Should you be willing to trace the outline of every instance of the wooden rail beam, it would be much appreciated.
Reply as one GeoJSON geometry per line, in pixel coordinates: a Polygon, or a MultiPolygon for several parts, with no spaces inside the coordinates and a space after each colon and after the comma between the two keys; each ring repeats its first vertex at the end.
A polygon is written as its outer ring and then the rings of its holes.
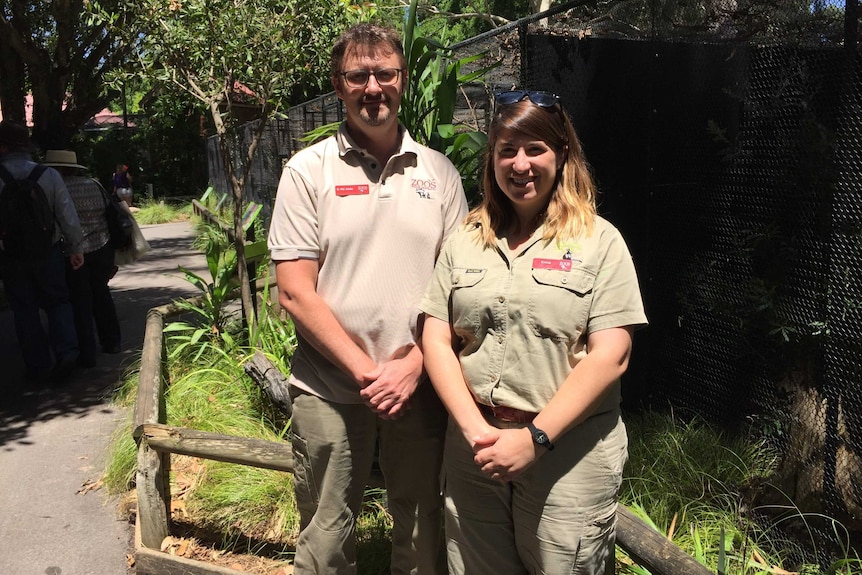
{"type": "Polygon", "coordinates": [[[150,448],[161,452],[181,454],[207,459],[293,473],[293,464],[291,445],[287,442],[272,442],[263,440],[226,435],[158,424],[145,424],[136,432],[146,441],[150,448]]]}
{"type": "Polygon", "coordinates": [[[139,379],[134,412],[134,429],[145,423],[159,422],[164,411],[161,405],[163,394],[162,361],[163,347],[163,329],[164,325],[163,316],[158,310],[152,309],[147,313],[139,379]]]}
{"type": "Polygon", "coordinates": [[[648,569],[654,575],[714,575],[711,571],[701,564],[666,537],[654,529],[635,515],[632,511],[623,505],[618,505],[617,515],[616,543],[631,556],[637,564],[648,569]]]}
{"type": "Polygon", "coordinates": [[[137,575],[242,575],[246,573],[225,567],[185,558],[150,549],[140,548],[135,555],[135,568],[137,575]]]}

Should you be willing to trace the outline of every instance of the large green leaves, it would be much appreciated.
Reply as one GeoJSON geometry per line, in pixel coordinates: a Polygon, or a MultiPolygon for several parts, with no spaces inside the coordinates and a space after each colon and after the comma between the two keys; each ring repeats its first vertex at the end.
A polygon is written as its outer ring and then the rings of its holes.
{"type": "MultiPolygon", "coordinates": [[[[144,73],[183,91],[209,106],[215,100],[227,106],[238,103],[259,108],[266,104],[275,109],[319,91],[326,77],[326,55],[334,37],[343,25],[345,4],[338,0],[162,0],[133,0],[122,5],[122,10],[135,16],[136,29],[128,31],[127,42],[140,42],[139,60],[144,73]]],[[[224,112],[224,119],[242,121],[241,115],[224,112]]],[[[116,16],[102,13],[102,17],[120,21],[116,16]]]]}
{"type": "Polygon", "coordinates": [[[461,71],[484,57],[480,54],[458,59],[454,58],[451,50],[436,40],[416,35],[417,27],[417,0],[412,0],[408,12],[403,36],[409,74],[409,83],[402,99],[400,119],[416,140],[443,153],[453,162],[464,180],[464,186],[469,195],[477,186],[480,161],[487,139],[486,135],[478,129],[477,120],[472,127],[455,119],[460,91],[464,85],[480,81],[493,66],[485,66],[466,73],[461,71]]]}

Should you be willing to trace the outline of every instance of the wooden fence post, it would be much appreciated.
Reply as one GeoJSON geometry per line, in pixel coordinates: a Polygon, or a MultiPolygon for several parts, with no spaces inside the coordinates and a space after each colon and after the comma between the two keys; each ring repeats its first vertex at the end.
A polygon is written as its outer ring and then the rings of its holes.
{"type": "Polygon", "coordinates": [[[149,448],[146,439],[142,434],[143,425],[149,423],[164,423],[164,413],[162,400],[164,383],[162,366],[163,336],[163,315],[158,309],[151,309],[147,316],[141,365],[134,415],[134,436],[138,444],[136,480],[138,507],[138,519],[141,530],[141,541],[143,545],[150,548],[159,549],[163,540],[169,533],[169,489],[167,483],[169,479],[169,455],[159,453],[149,448]]]}

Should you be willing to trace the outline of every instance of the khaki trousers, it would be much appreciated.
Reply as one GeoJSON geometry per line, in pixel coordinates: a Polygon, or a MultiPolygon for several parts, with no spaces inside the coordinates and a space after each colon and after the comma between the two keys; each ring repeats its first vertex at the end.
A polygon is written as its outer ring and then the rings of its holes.
{"type": "MultiPolygon", "coordinates": [[[[625,427],[617,411],[593,416],[555,442],[555,450],[546,453],[514,481],[503,483],[487,478],[473,460],[473,452],[453,421],[447,433],[443,470],[446,513],[445,521],[449,570],[452,575],[564,575],[603,575],[614,571],[615,512],[624,463],[627,458],[627,439],[625,427]]],[[[500,427],[506,426],[489,419],[490,424],[500,427]]]]}
{"type": "Polygon", "coordinates": [[[447,414],[428,381],[424,381],[418,388],[409,411],[398,421],[381,420],[364,404],[335,404],[296,389],[292,389],[293,413],[290,432],[295,466],[294,482],[301,523],[295,558],[295,575],[352,575],[356,573],[355,525],[372,466],[376,447],[379,441],[380,465],[386,481],[388,509],[393,518],[391,569],[393,575],[445,575],[445,550],[442,529],[442,497],[439,481],[447,414]]]}

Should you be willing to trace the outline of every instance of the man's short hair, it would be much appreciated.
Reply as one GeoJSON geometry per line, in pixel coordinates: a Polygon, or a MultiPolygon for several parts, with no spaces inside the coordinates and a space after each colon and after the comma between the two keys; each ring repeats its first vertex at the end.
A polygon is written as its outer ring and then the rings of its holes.
{"type": "Polygon", "coordinates": [[[331,75],[334,81],[341,71],[342,64],[349,51],[370,49],[382,47],[386,53],[395,53],[400,57],[402,69],[406,67],[406,63],[403,46],[398,32],[391,28],[369,23],[362,23],[353,26],[344,31],[336,41],[333,47],[330,60],[331,75]]]}

